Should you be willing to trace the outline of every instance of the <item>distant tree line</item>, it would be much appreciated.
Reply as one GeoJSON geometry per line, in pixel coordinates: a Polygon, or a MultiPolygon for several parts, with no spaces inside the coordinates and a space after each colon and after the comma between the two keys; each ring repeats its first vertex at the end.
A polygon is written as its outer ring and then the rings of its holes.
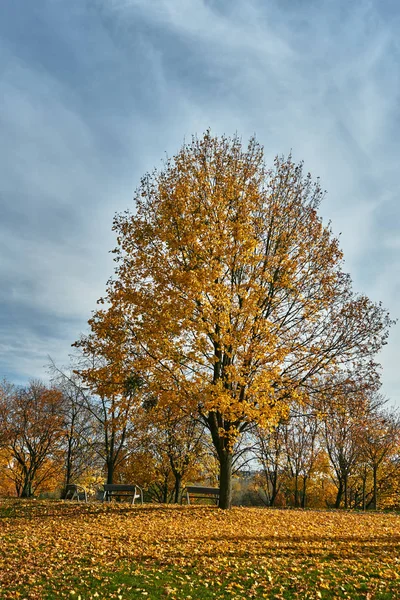
{"type": "MultiPolygon", "coordinates": [[[[187,483],[205,483],[218,486],[218,461],[209,435],[195,415],[180,414],[146,394],[140,378],[133,375],[126,383],[125,403],[112,397],[90,394],[76,372],[63,373],[53,365],[51,386],[35,380],[25,387],[17,387],[4,380],[0,387],[0,494],[28,498],[43,494],[62,498],[67,484],[80,483],[93,492],[105,482],[135,482],[144,487],[148,501],[168,503],[180,501],[183,488],[187,483]]],[[[400,503],[400,422],[398,414],[379,393],[347,389],[345,384],[333,399],[322,399],[314,406],[294,403],[289,415],[272,428],[254,427],[233,450],[233,499],[235,503],[251,505],[364,509],[398,508],[400,503]]]]}

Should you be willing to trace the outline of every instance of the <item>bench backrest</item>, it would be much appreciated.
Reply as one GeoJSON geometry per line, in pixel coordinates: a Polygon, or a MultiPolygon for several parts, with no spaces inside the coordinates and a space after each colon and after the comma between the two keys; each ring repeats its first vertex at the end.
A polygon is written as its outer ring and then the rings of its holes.
{"type": "Polygon", "coordinates": [[[66,493],[71,493],[69,492],[78,493],[85,493],[85,489],[83,486],[76,484],[67,484],[66,489],[66,493]]]}
{"type": "Polygon", "coordinates": [[[80,498],[82,495],[85,502],[87,501],[87,493],[85,488],[84,487],[77,484],[67,484],[65,491],[64,498],[65,500],[70,499],[72,500],[76,498],[79,502],[80,498]]]}
{"type": "Polygon", "coordinates": [[[78,485],[76,484],[67,484],[66,489],[66,491],[77,491],[78,489],[78,485]]]}
{"type": "Polygon", "coordinates": [[[220,491],[219,488],[215,488],[199,486],[188,486],[187,485],[186,490],[189,494],[206,494],[218,496],[220,491]]]}
{"type": "Polygon", "coordinates": [[[104,484],[104,491],[113,492],[118,492],[122,491],[131,492],[135,491],[135,490],[137,486],[133,485],[123,484],[104,484]]]}

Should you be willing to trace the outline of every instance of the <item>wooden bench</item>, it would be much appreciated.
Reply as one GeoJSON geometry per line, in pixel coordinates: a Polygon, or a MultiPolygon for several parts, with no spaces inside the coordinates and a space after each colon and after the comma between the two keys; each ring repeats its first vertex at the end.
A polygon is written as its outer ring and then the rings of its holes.
{"type": "Polygon", "coordinates": [[[132,497],[132,506],[135,502],[135,498],[136,499],[140,498],[142,505],[143,503],[143,491],[138,485],[118,484],[104,484],[103,501],[111,501],[111,497],[132,497]]]}
{"type": "MultiPolygon", "coordinates": [[[[188,486],[185,488],[186,494],[186,501],[189,506],[192,497],[193,500],[200,499],[211,499],[215,501],[216,505],[218,505],[220,489],[218,488],[207,487],[201,486],[188,486]]],[[[184,495],[182,495],[182,502],[183,504],[184,495]]]]}
{"type": "Polygon", "coordinates": [[[72,500],[77,499],[75,500],[80,501],[82,498],[86,503],[87,501],[87,493],[85,488],[79,485],[75,484],[68,484],[66,487],[66,492],[64,498],[64,499],[68,500],[68,499],[72,500]]]}

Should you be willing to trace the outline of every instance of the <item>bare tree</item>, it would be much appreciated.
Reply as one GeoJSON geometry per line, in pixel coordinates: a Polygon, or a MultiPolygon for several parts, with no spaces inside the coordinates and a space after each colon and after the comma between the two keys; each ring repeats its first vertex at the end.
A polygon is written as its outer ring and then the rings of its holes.
{"type": "Polygon", "coordinates": [[[255,451],[256,457],[261,466],[265,482],[263,489],[269,506],[274,506],[282,483],[282,473],[287,471],[286,451],[285,453],[284,423],[282,422],[276,428],[271,431],[266,431],[261,429],[257,429],[255,434],[256,438],[256,449],[255,451]]]}
{"type": "MultiPolygon", "coordinates": [[[[385,401],[382,396],[377,396],[376,401],[379,407],[370,413],[367,417],[363,434],[362,448],[365,459],[365,465],[371,469],[373,483],[370,507],[374,509],[378,508],[378,488],[379,476],[381,468],[387,459],[392,455],[397,454],[400,440],[400,422],[398,413],[386,411],[382,408],[385,401]]],[[[363,503],[365,505],[365,499],[363,503]]]]}
{"type": "Polygon", "coordinates": [[[363,391],[353,389],[344,382],[341,388],[337,387],[335,397],[331,398],[326,402],[323,417],[323,438],[333,471],[333,480],[338,489],[334,508],[339,508],[343,500],[345,509],[349,507],[349,479],[357,465],[361,455],[361,443],[367,415],[370,409],[369,401],[363,391]]]}
{"type": "Polygon", "coordinates": [[[306,500],[307,484],[311,476],[314,466],[318,451],[317,445],[319,428],[319,423],[313,414],[304,413],[302,407],[298,407],[297,411],[294,411],[287,423],[283,427],[283,433],[285,445],[286,456],[290,474],[294,482],[294,507],[300,506],[304,508],[306,505],[306,500]]]}
{"type": "Polygon", "coordinates": [[[141,407],[136,399],[142,383],[141,379],[137,374],[131,373],[125,380],[123,386],[123,395],[120,394],[120,386],[113,386],[113,380],[101,385],[97,385],[96,378],[96,373],[105,369],[104,360],[93,356],[78,356],[70,372],[61,370],[52,363],[51,368],[53,375],[63,382],[63,386],[69,386],[70,390],[74,388],[74,403],[86,411],[91,416],[93,437],[92,447],[105,465],[107,483],[113,483],[115,473],[118,468],[140,444],[142,434],[140,420],[141,407]],[[85,382],[79,374],[90,369],[91,377],[90,382],[85,382]],[[98,393],[94,393],[97,388],[98,393]]]}
{"type": "Polygon", "coordinates": [[[96,445],[98,445],[98,430],[97,423],[92,413],[88,408],[87,403],[83,401],[81,388],[78,377],[73,373],[62,373],[51,363],[52,384],[63,394],[63,411],[65,423],[63,442],[64,456],[64,484],[62,493],[64,497],[68,485],[87,475],[99,461],[96,451],[96,445]]]}

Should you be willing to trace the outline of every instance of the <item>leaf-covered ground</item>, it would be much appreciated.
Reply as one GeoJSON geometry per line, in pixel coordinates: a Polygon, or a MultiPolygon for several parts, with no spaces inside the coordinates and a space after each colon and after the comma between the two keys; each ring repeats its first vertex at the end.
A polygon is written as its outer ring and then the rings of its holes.
{"type": "Polygon", "coordinates": [[[396,514],[370,514],[343,512],[279,510],[240,508],[224,511],[208,507],[175,507],[84,504],[69,502],[16,501],[0,501],[0,599],[26,598],[33,599],[67,598],[75,600],[115,598],[121,600],[130,598],[237,599],[247,598],[305,599],[309,598],[400,599],[400,516],[396,514]]]}

